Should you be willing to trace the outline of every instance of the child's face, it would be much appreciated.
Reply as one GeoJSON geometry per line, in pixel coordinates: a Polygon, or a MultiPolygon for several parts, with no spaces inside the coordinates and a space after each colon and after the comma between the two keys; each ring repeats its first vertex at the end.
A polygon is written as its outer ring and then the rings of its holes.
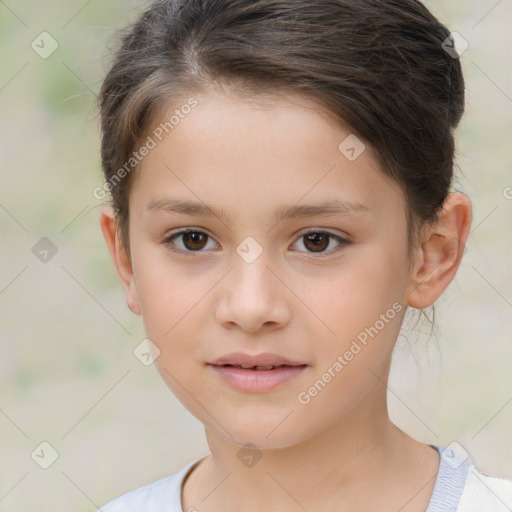
{"type": "Polygon", "coordinates": [[[145,157],[133,180],[130,198],[130,238],[133,272],[127,297],[133,310],[142,314],[147,335],[162,351],[155,361],[164,380],[180,400],[209,430],[238,445],[250,442],[263,449],[290,446],[309,439],[326,428],[348,420],[363,423],[367,417],[385,413],[385,387],[392,349],[398,335],[410,286],[405,203],[401,189],[381,172],[369,146],[354,162],[349,146],[344,155],[337,147],[352,133],[326,120],[311,104],[297,98],[292,105],[282,99],[264,108],[215,93],[198,98],[198,105],[145,157]],[[234,353],[253,355],[268,353],[301,366],[286,370],[221,369],[210,364],[234,353]],[[282,218],[286,209],[338,200],[364,206],[334,214],[282,218]],[[164,206],[176,200],[208,205],[226,215],[222,220],[216,216],[173,213],[164,206]],[[163,240],[183,228],[192,228],[203,235],[175,237],[173,252],[163,240]],[[330,236],[303,237],[308,232],[330,232],[330,236]],[[350,244],[340,244],[335,237],[348,238],[350,244]]]}

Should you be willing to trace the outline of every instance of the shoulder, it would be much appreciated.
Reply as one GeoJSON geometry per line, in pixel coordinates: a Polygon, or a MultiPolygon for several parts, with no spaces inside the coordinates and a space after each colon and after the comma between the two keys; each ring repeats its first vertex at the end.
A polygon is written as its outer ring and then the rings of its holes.
{"type": "Polygon", "coordinates": [[[512,482],[505,479],[494,476],[483,474],[472,465],[468,471],[467,477],[457,512],[509,512],[512,508],[512,482]]]}
{"type": "Polygon", "coordinates": [[[147,485],[128,492],[110,501],[98,509],[97,512],[139,512],[143,510],[145,512],[181,512],[181,486],[184,479],[187,474],[198,461],[188,465],[172,475],[158,480],[147,485]]]}

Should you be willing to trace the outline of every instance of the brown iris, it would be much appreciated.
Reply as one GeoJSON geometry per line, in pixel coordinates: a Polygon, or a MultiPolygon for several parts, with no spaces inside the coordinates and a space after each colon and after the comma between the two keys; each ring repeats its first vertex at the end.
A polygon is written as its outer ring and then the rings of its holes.
{"type": "Polygon", "coordinates": [[[182,233],[183,241],[186,248],[193,251],[200,250],[205,247],[208,237],[206,234],[198,232],[191,232],[187,233],[182,233]]]}
{"type": "MultiPolygon", "coordinates": [[[[305,246],[312,252],[323,252],[328,246],[331,235],[324,233],[313,233],[302,236],[305,241],[305,246]]],[[[186,248],[191,251],[199,251],[205,247],[209,236],[200,232],[186,232],[180,234],[183,238],[183,242],[186,248]]]]}
{"type": "Polygon", "coordinates": [[[304,235],[305,245],[308,249],[313,249],[313,252],[321,252],[327,248],[329,244],[330,235],[323,233],[313,233],[311,234],[304,235]],[[311,246],[308,246],[308,242],[312,244],[311,246]]]}

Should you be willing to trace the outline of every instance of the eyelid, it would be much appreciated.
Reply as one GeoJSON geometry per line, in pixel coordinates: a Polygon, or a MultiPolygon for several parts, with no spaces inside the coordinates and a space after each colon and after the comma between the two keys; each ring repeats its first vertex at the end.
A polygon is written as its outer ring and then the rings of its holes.
{"type": "Polygon", "coordinates": [[[303,237],[309,234],[325,234],[336,240],[338,244],[338,246],[328,251],[324,251],[316,253],[314,252],[310,252],[296,251],[303,255],[312,256],[316,258],[320,258],[324,257],[326,258],[338,253],[342,248],[351,244],[352,242],[349,237],[334,233],[324,228],[308,228],[304,231],[299,232],[293,245],[303,237]]]}
{"type": "Polygon", "coordinates": [[[159,241],[170,250],[177,253],[182,254],[193,257],[202,255],[207,257],[207,251],[202,250],[198,251],[188,251],[180,249],[174,247],[173,240],[181,235],[189,233],[200,233],[205,235],[211,240],[215,241],[216,244],[219,245],[211,235],[202,228],[186,227],[187,228],[182,228],[165,235],[159,241]]]}
{"type": "Polygon", "coordinates": [[[342,234],[338,232],[334,232],[329,230],[328,228],[314,227],[312,228],[305,228],[304,230],[298,231],[300,232],[296,235],[298,239],[299,238],[308,234],[313,233],[320,233],[327,234],[333,237],[337,237],[348,241],[349,239],[349,235],[345,233],[342,234]]]}
{"type": "MultiPolygon", "coordinates": [[[[317,252],[319,253],[312,252],[294,251],[304,254],[311,255],[317,258],[326,257],[330,256],[336,253],[343,247],[351,244],[352,242],[348,236],[343,236],[332,232],[324,228],[308,228],[305,230],[301,231],[296,235],[294,245],[303,237],[309,234],[325,234],[336,240],[339,245],[335,248],[329,251],[317,252]]],[[[189,233],[200,233],[205,235],[219,245],[211,235],[202,228],[186,227],[188,228],[182,228],[163,236],[160,241],[170,250],[174,252],[192,257],[201,255],[206,252],[205,257],[209,253],[203,250],[195,251],[189,251],[178,249],[173,246],[173,240],[181,235],[189,233]]]]}

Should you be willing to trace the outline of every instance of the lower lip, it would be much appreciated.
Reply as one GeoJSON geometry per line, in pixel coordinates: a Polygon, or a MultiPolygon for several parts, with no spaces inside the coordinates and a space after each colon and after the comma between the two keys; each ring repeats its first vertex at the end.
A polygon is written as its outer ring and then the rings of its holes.
{"type": "Polygon", "coordinates": [[[225,366],[209,365],[223,380],[233,387],[242,391],[255,393],[268,391],[272,390],[296,377],[305,370],[306,365],[296,366],[284,366],[269,370],[254,370],[231,366],[225,366]]]}

